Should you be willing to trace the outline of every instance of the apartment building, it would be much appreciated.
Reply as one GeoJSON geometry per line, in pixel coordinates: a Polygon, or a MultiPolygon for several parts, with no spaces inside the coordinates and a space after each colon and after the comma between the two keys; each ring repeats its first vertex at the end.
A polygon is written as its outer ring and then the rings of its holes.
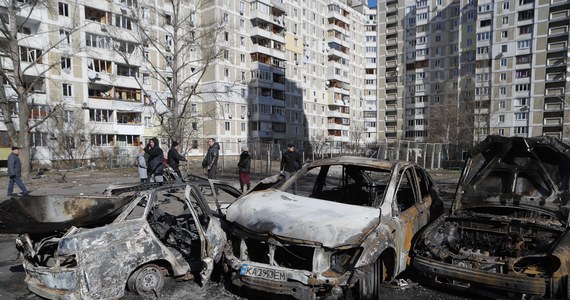
{"type": "Polygon", "coordinates": [[[509,136],[527,136],[552,135],[570,142],[568,119],[569,56],[567,48],[570,13],[568,1],[509,0],[505,1],[482,0],[478,1],[468,0],[455,1],[437,0],[408,1],[404,0],[386,0],[378,3],[378,38],[386,42],[379,44],[378,70],[380,111],[385,108],[385,114],[379,118],[380,132],[384,131],[387,138],[437,142],[455,141],[441,124],[444,115],[456,116],[455,133],[474,142],[481,141],[488,133],[509,136]],[[392,128],[386,124],[396,124],[392,128]]]}
{"type": "MultiPolygon", "coordinates": [[[[181,30],[176,9],[160,1],[137,0],[110,0],[97,2],[64,0],[51,3],[54,7],[44,8],[36,7],[18,34],[23,65],[35,64],[33,70],[25,74],[31,78],[40,74],[42,78],[30,98],[33,102],[32,118],[45,116],[55,106],[63,107],[65,124],[59,128],[49,121],[32,132],[34,159],[46,161],[66,158],[66,154],[55,154],[54,145],[61,143],[61,130],[70,130],[72,120],[82,124],[74,127],[73,132],[78,136],[66,138],[74,149],[83,145],[82,155],[88,158],[118,148],[133,149],[150,137],[160,135],[165,117],[178,108],[173,107],[181,87],[197,90],[190,107],[186,133],[189,138],[188,153],[199,155],[205,150],[204,140],[214,136],[222,145],[224,154],[238,154],[241,145],[261,143],[283,146],[292,141],[301,149],[325,145],[332,149],[340,149],[347,143],[375,142],[379,134],[378,119],[376,56],[378,40],[376,36],[376,13],[361,1],[285,0],[231,1],[190,1],[180,8],[186,12],[188,23],[181,30]],[[183,48],[197,40],[201,30],[209,27],[220,31],[219,37],[212,42],[221,55],[205,68],[198,80],[195,75],[202,67],[198,64],[204,49],[183,48]],[[186,78],[185,85],[178,85],[181,77],[186,78]]],[[[22,22],[28,11],[24,7],[15,22],[22,22]]],[[[13,91],[6,84],[9,98],[13,91]]],[[[0,123],[0,131],[5,132],[4,124],[0,123]]]]}

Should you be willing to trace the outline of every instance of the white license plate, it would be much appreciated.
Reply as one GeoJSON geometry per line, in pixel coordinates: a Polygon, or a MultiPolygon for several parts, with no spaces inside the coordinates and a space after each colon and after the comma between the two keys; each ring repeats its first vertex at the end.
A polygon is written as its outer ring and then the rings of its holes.
{"type": "Polygon", "coordinates": [[[283,281],[283,282],[287,280],[285,272],[277,270],[259,267],[248,265],[244,263],[240,269],[240,275],[245,276],[260,278],[276,281],[283,281]]]}

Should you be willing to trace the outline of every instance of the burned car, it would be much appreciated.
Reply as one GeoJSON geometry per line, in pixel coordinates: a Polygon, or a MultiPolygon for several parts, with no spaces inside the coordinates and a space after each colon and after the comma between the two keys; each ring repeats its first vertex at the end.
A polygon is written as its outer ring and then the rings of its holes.
{"type": "Polygon", "coordinates": [[[553,138],[547,137],[531,138],[490,136],[473,149],[464,167],[450,212],[443,215],[426,228],[414,244],[412,252],[413,266],[426,275],[431,283],[480,293],[485,292],[487,296],[500,295],[518,297],[534,296],[560,298],[569,298],[570,246],[570,237],[568,233],[568,209],[570,174],[570,147],[553,138]]]}
{"type": "Polygon", "coordinates": [[[21,234],[15,242],[23,258],[23,264],[26,274],[25,281],[29,289],[35,294],[50,299],[116,299],[125,295],[125,286],[131,291],[143,295],[155,295],[162,288],[165,276],[171,276],[183,280],[191,280],[195,278],[203,283],[211,275],[215,264],[220,261],[226,241],[226,236],[221,227],[217,212],[211,209],[202,189],[215,190],[217,198],[234,199],[242,194],[234,187],[218,182],[205,180],[209,183],[170,184],[155,188],[132,192],[131,200],[113,222],[107,225],[93,228],[84,228],[72,227],[64,233],[55,233],[51,235],[43,235],[21,234]]]}
{"type": "Polygon", "coordinates": [[[247,287],[259,291],[292,296],[297,299],[342,298],[378,298],[380,283],[391,280],[405,269],[408,263],[408,253],[413,236],[433,218],[441,214],[443,206],[432,180],[426,171],[413,163],[385,161],[362,157],[339,157],[308,163],[278,188],[269,186],[270,179],[263,181],[248,193],[237,200],[227,208],[223,225],[228,235],[228,241],[225,251],[225,270],[234,285],[247,287]]]}

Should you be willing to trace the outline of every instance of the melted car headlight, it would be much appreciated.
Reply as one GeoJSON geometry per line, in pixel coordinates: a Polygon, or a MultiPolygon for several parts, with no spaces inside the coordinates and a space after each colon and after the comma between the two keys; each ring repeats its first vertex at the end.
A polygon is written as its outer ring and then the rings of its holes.
{"type": "Polygon", "coordinates": [[[341,274],[345,273],[354,263],[357,259],[360,252],[360,248],[351,248],[353,249],[343,250],[337,251],[331,254],[330,261],[330,269],[335,272],[341,274]]]}

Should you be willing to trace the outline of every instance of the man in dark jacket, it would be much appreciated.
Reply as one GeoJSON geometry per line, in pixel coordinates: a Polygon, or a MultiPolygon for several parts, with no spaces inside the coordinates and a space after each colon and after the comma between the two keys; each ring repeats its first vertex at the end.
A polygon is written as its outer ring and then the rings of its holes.
{"type": "Polygon", "coordinates": [[[205,164],[204,168],[207,173],[207,177],[210,179],[215,179],[217,178],[216,174],[217,160],[218,162],[219,152],[220,146],[219,145],[215,140],[214,138],[209,138],[208,141],[209,148],[206,154],[205,160],[205,164]]]}
{"type": "Polygon", "coordinates": [[[157,138],[153,136],[149,142],[144,149],[145,153],[147,153],[149,157],[149,162],[147,166],[148,173],[148,177],[151,182],[162,182],[163,180],[164,165],[163,162],[164,157],[163,150],[159,146],[159,142],[157,138]]]}
{"type": "MultiPolygon", "coordinates": [[[[300,169],[302,165],[302,160],[301,156],[295,149],[295,145],[290,142],[287,146],[287,150],[282,154],[281,165],[280,170],[281,168],[281,173],[285,176],[285,180],[288,180],[292,174],[300,169]]],[[[297,187],[297,183],[293,183],[293,193],[296,193],[297,187]]]]}
{"type": "Polygon", "coordinates": [[[179,154],[178,147],[179,147],[179,143],[175,141],[173,141],[171,145],[171,147],[168,152],[168,156],[167,161],[168,165],[175,171],[181,181],[184,181],[183,177],[179,168],[179,162],[182,161],[187,161],[185,157],[179,154]]]}
{"type": "Polygon", "coordinates": [[[22,192],[22,195],[26,195],[30,193],[25,186],[21,178],[21,162],[19,158],[19,152],[20,148],[15,146],[11,148],[12,152],[8,157],[7,163],[9,180],[8,188],[7,192],[7,196],[10,197],[15,195],[13,192],[14,184],[18,185],[22,192]]]}

